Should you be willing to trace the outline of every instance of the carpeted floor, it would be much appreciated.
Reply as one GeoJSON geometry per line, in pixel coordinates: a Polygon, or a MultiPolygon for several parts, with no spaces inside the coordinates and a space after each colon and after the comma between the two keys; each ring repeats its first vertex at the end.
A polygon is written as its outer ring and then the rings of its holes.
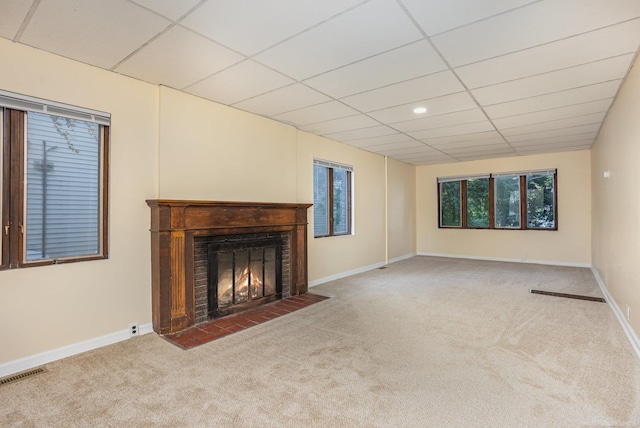
{"type": "Polygon", "coordinates": [[[179,349],[153,333],[47,365],[48,372],[0,387],[0,425],[22,427],[43,426],[182,427],[640,427],[640,364],[608,304],[530,294],[530,288],[567,293],[602,296],[589,269],[422,257],[416,257],[373,271],[314,287],[311,292],[335,297],[296,312],[187,351],[179,349]]]}

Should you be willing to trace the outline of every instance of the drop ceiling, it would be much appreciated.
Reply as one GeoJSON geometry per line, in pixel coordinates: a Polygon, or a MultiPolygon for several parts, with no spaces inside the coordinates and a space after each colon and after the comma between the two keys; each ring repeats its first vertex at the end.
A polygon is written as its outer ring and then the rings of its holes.
{"type": "Polygon", "coordinates": [[[0,37],[149,82],[166,86],[291,125],[302,130],[415,165],[468,161],[489,158],[589,149],[619,88],[634,60],[640,45],[640,0],[160,0],[0,0],[0,37]],[[427,107],[425,114],[413,114],[414,107],[427,107]]]}

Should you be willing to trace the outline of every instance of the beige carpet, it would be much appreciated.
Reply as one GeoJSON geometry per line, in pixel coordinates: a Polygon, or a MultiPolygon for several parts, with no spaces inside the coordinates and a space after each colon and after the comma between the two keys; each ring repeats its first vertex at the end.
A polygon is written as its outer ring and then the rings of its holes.
{"type": "Polygon", "coordinates": [[[311,291],[334,298],[186,352],[151,334],[47,365],[48,372],[0,387],[0,426],[35,426],[188,427],[640,427],[640,363],[607,304],[528,294],[529,288],[601,296],[589,269],[420,257],[416,257],[373,271],[314,287],[311,291]]]}

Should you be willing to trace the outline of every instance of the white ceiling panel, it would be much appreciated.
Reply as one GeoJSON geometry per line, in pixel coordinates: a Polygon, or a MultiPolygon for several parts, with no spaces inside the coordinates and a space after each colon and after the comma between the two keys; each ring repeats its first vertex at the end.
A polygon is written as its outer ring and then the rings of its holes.
{"type": "Polygon", "coordinates": [[[432,40],[452,66],[456,67],[558,40],[564,38],[598,29],[634,18],[640,17],[640,0],[546,0],[533,3],[527,6],[433,37],[432,40]]]}
{"type": "Polygon", "coordinates": [[[447,142],[441,143],[430,141],[428,144],[433,147],[443,151],[451,149],[463,148],[468,149],[481,147],[486,146],[491,146],[496,145],[507,144],[504,138],[500,136],[492,138],[479,140],[466,140],[454,142],[447,142]]]}
{"type": "Polygon", "coordinates": [[[0,0],[0,10],[2,11],[0,14],[0,37],[11,39],[15,37],[31,7],[32,1],[20,0],[0,0]]]}
{"type": "Polygon", "coordinates": [[[567,128],[584,125],[595,124],[601,123],[604,118],[605,112],[580,116],[564,119],[556,120],[540,123],[505,129],[500,129],[500,132],[508,139],[510,136],[527,134],[552,130],[556,129],[567,128]]]}
{"type": "Polygon", "coordinates": [[[521,51],[457,68],[456,72],[469,88],[477,88],[570,67],[620,55],[631,53],[635,53],[640,42],[640,18],[631,21],[588,33],[521,51]]]}
{"type": "Polygon", "coordinates": [[[256,56],[257,60],[265,64],[283,71],[286,74],[298,79],[305,79],[423,38],[421,34],[394,0],[372,0],[333,19],[308,30],[256,56]],[[349,39],[349,43],[343,42],[349,39]]]}
{"type": "MultiPolygon", "coordinates": [[[[417,165],[513,155],[521,155],[590,147],[640,47],[640,0],[271,0],[90,0],[0,0],[0,37],[159,85],[169,86],[212,101],[270,118],[298,129],[417,165]],[[427,107],[425,115],[413,114],[414,107],[427,107]]],[[[20,61],[4,58],[10,66],[20,61]]]]}
{"type": "Polygon", "coordinates": [[[486,122],[486,116],[479,108],[451,113],[408,121],[391,124],[394,128],[402,132],[409,132],[432,129],[439,128],[468,123],[481,122],[486,122]]]}
{"type": "Polygon", "coordinates": [[[502,139],[499,133],[494,130],[489,131],[446,136],[445,137],[429,138],[423,138],[419,140],[431,146],[437,146],[454,143],[462,142],[466,143],[471,142],[477,142],[489,140],[502,139]]]}
{"type": "Polygon", "coordinates": [[[325,0],[321,1],[275,0],[266,1],[252,0],[209,0],[182,21],[184,25],[197,31],[204,35],[246,55],[253,55],[288,38],[320,23],[348,9],[361,2],[363,0],[325,0]]]}
{"type": "Polygon", "coordinates": [[[373,90],[360,94],[348,97],[342,99],[345,103],[365,112],[383,109],[404,104],[415,102],[463,91],[464,87],[455,77],[453,73],[445,71],[373,90]]]}
{"type": "Polygon", "coordinates": [[[597,135],[597,132],[592,131],[584,133],[571,134],[554,137],[545,138],[541,140],[535,140],[513,141],[509,143],[515,148],[530,146],[535,146],[553,144],[561,144],[573,142],[577,141],[580,142],[590,141],[593,142],[597,135]]]}
{"type": "Polygon", "coordinates": [[[428,35],[433,35],[481,20],[533,2],[532,0],[448,0],[444,2],[441,0],[402,0],[402,2],[428,35]]]}
{"type": "Polygon", "coordinates": [[[185,91],[201,97],[225,104],[233,104],[294,83],[292,79],[250,60],[246,60],[187,87],[185,91]]]}
{"type": "Polygon", "coordinates": [[[550,137],[558,137],[567,135],[571,135],[583,133],[592,133],[598,131],[600,124],[589,124],[580,126],[545,131],[505,137],[509,143],[528,141],[532,141],[546,139],[550,137]]]}
{"type": "MultiPolygon", "coordinates": [[[[366,141],[361,141],[364,140],[368,140],[373,137],[377,137],[395,134],[398,132],[384,125],[380,125],[367,128],[357,129],[342,132],[326,134],[325,137],[338,141],[351,143],[355,140],[360,140],[354,144],[366,144],[366,141]]],[[[358,146],[363,148],[363,145],[358,146]]]]}
{"type": "Polygon", "coordinates": [[[261,115],[266,116],[272,116],[286,112],[329,101],[330,98],[301,84],[296,83],[244,101],[234,104],[234,107],[261,115]]]}
{"type": "Polygon", "coordinates": [[[218,71],[242,60],[243,57],[234,52],[191,31],[179,26],[175,26],[143,48],[118,66],[115,71],[155,83],[181,89],[218,71]]]}
{"type": "Polygon", "coordinates": [[[371,145],[366,146],[368,150],[372,151],[377,152],[401,150],[414,149],[417,147],[425,147],[424,143],[414,140],[407,141],[394,143],[381,144],[371,145]]]}
{"type": "Polygon", "coordinates": [[[528,113],[556,108],[598,100],[613,98],[622,80],[613,80],[615,81],[605,82],[588,86],[555,93],[484,107],[485,112],[493,119],[528,113]]]}
{"type": "Polygon", "coordinates": [[[486,120],[484,121],[464,124],[439,128],[410,132],[406,133],[419,140],[433,138],[451,136],[455,136],[467,134],[480,133],[484,131],[490,131],[494,130],[493,124],[486,120]]]}
{"type": "Polygon", "coordinates": [[[110,69],[169,25],[170,21],[125,0],[112,0],[108,2],[76,0],[52,0],[41,2],[33,15],[29,24],[19,41],[26,44],[73,59],[100,67],[110,69]]]}
{"type": "Polygon", "coordinates": [[[481,105],[485,106],[552,93],[569,89],[587,86],[593,84],[620,79],[625,76],[634,54],[629,54],[587,64],[504,83],[477,89],[471,91],[481,105]]]}
{"type": "Polygon", "coordinates": [[[369,115],[385,123],[394,123],[418,119],[426,115],[417,114],[412,111],[417,107],[423,107],[427,108],[427,117],[440,115],[458,111],[473,109],[477,107],[476,103],[466,91],[456,93],[426,100],[422,100],[385,109],[369,112],[369,115]]]}
{"type": "MultiPolygon", "coordinates": [[[[374,137],[370,137],[362,140],[352,141],[348,143],[351,145],[357,147],[361,147],[378,146],[383,144],[402,143],[409,141],[412,142],[416,142],[413,138],[401,133],[395,133],[374,137]]],[[[423,143],[417,142],[419,144],[423,143]]]]}
{"type": "Polygon", "coordinates": [[[488,159],[492,159],[504,157],[510,157],[516,155],[516,151],[508,151],[504,152],[485,154],[479,154],[466,156],[456,155],[456,159],[461,162],[465,162],[470,161],[488,159]]]}
{"type": "Polygon", "coordinates": [[[323,135],[356,129],[372,127],[380,125],[380,123],[365,115],[361,114],[322,122],[299,127],[299,129],[319,135],[323,135]]]}
{"type": "Polygon", "coordinates": [[[427,41],[423,40],[418,42],[397,48],[312,78],[305,81],[308,85],[333,97],[339,98],[426,75],[447,69],[445,64],[427,41]]]}
{"type": "Polygon", "coordinates": [[[202,0],[191,0],[169,1],[147,0],[131,0],[136,3],[145,7],[172,20],[176,20],[181,17],[198,4],[202,0]]]}
{"type": "Polygon", "coordinates": [[[591,147],[591,142],[585,142],[581,144],[569,145],[550,145],[540,146],[529,148],[516,149],[516,152],[521,155],[526,155],[547,153],[586,150],[591,147]]]}
{"type": "Polygon", "coordinates": [[[359,112],[337,101],[328,102],[296,110],[272,117],[275,119],[284,122],[295,124],[300,127],[306,125],[325,122],[331,120],[359,114],[359,112]]]}
{"type": "Polygon", "coordinates": [[[584,103],[576,104],[569,106],[513,116],[497,119],[491,121],[500,129],[505,129],[545,122],[596,113],[608,111],[613,98],[584,103]]]}

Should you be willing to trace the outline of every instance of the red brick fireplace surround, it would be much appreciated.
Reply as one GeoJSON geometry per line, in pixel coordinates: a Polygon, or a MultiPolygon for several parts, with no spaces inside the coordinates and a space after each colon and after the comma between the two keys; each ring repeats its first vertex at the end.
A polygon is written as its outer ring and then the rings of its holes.
{"type": "Polygon", "coordinates": [[[305,294],[308,288],[307,265],[307,210],[312,204],[282,203],[260,203],[172,200],[146,200],[151,209],[152,289],[152,311],[154,331],[160,334],[169,334],[179,332],[195,325],[196,320],[195,273],[195,241],[200,238],[268,233],[283,233],[289,235],[290,255],[285,272],[289,286],[283,298],[305,294]]]}

